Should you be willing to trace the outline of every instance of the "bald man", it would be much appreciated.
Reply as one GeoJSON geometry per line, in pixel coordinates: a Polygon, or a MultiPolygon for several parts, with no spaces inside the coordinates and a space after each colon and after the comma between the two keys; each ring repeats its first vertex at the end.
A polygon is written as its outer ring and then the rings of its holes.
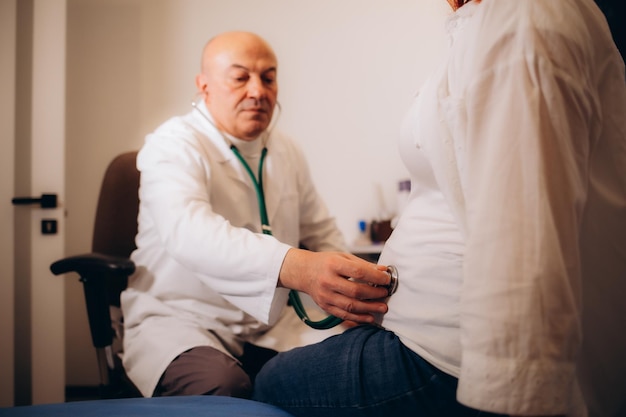
{"type": "Polygon", "coordinates": [[[278,351],[323,339],[339,330],[318,331],[307,328],[287,305],[288,289],[303,291],[327,313],[352,321],[373,323],[374,316],[388,309],[380,300],[388,291],[362,282],[385,285],[390,278],[381,268],[346,253],[344,240],[313,184],[303,153],[293,141],[271,128],[278,98],[277,59],[271,47],[260,36],[245,32],[227,32],[212,38],[203,49],[200,74],[195,79],[199,97],[190,113],[170,119],[147,137],[136,162],[141,174],[139,224],[136,251],[131,255],[138,268],[122,297],[125,326],[123,363],[128,375],[143,395],[218,395],[250,397],[253,379],[260,366],[278,351]],[[261,215],[261,206],[266,206],[267,218],[261,215]],[[298,249],[301,243],[312,250],[298,249]]]}

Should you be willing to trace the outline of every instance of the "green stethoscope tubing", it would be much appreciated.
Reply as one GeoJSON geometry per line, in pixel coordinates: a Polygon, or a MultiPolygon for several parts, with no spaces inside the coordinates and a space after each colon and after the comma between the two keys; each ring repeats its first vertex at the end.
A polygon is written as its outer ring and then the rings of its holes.
{"type": "MultiPolygon", "coordinates": [[[[258,169],[258,175],[256,178],[249,165],[242,156],[235,145],[231,145],[231,149],[243,166],[251,179],[255,189],[258,203],[262,226],[262,230],[263,234],[272,235],[271,227],[270,227],[267,213],[263,189],[262,174],[263,166],[267,152],[267,148],[263,147],[260,158],[258,169]]],[[[298,292],[294,290],[290,290],[289,295],[289,300],[296,313],[302,321],[310,327],[316,329],[329,329],[334,327],[343,322],[343,320],[331,315],[319,321],[315,321],[310,319],[303,305],[298,292]]]]}

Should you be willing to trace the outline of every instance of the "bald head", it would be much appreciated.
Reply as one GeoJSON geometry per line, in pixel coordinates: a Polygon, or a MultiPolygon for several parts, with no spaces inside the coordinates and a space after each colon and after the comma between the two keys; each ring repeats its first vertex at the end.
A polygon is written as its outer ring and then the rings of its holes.
{"type": "Polygon", "coordinates": [[[204,94],[204,100],[218,128],[238,138],[245,140],[254,140],[269,126],[276,101],[278,89],[276,80],[277,70],[277,62],[275,54],[267,42],[257,35],[249,32],[226,32],[215,37],[206,44],[203,50],[200,74],[196,75],[196,85],[200,93],[204,94]]]}
{"type": "Polygon", "coordinates": [[[201,72],[209,71],[215,60],[219,60],[224,54],[231,54],[236,51],[247,51],[251,53],[256,53],[265,54],[276,63],[276,57],[270,45],[262,38],[254,33],[241,31],[233,31],[231,32],[226,32],[216,36],[207,42],[203,50],[201,64],[201,72]]]}

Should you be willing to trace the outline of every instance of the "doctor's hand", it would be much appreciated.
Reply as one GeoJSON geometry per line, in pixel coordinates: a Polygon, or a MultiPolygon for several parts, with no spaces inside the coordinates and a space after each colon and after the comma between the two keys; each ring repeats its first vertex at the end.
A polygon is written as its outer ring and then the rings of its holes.
{"type": "Polygon", "coordinates": [[[383,314],[387,312],[387,303],[380,301],[389,295],[386,287],[376,287],[368,284],[381,285],[387,285],[391,281],[384,265],[376,265],[350,254],[335,252],[314,252],[294,248],[289,250],[285,258],[279,274],[279,285],[287,288],[305,292],[326,312],[342,319],[362,323],[374,323],[374,314],[383,314]]]}

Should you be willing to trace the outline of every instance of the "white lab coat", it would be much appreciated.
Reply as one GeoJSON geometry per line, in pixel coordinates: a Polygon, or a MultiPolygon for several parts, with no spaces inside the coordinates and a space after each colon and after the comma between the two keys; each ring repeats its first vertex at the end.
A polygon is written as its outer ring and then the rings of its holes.
{"type": "Polygon", "coordinates": [[[294,142],[279,133],[273,133],[268,141],[263,180],[269,220],[274,237],[261,234],[259,210],[255,191],[248,175],[220,135],[200,112],[209,115],[203,103],[187,115],[169,120],[148,137],[138,156],[137,165],[141,173],[139,227],[136,243],[138,248],[131,256],[138,267],[122,297],[125,326],[123,362],[129,376],[144,396],[151,396],[163,371],[177,355],[195,346],[207,345],[233,356],[241,355],[243,343],[247,341],[280,350],[319,340],[337,331],[311,331],[298,320],[291,308],[286,308],[288,290],[276,287],[278,275],[286,252],[302,243],[312,250],[345,250],[344,240],[313,185],[304,156],[294,142]],[[271,329],[279,319],[281,324],[271,329]]]}

